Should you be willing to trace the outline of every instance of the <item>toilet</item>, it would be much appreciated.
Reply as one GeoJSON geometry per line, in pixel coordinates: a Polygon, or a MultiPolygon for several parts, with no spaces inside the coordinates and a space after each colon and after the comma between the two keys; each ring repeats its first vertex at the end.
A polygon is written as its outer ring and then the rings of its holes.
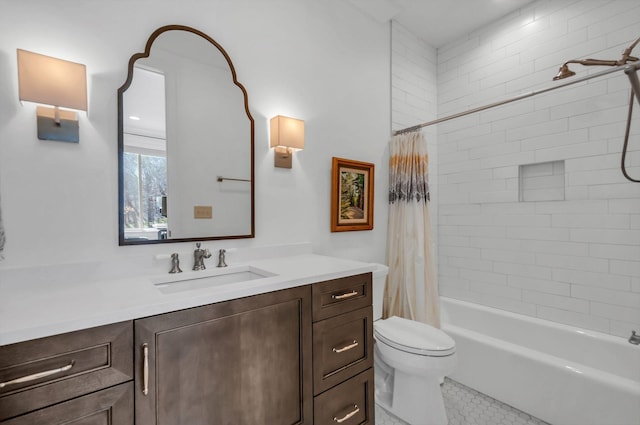
{"type": "Polygon", "coordinates": [[[373,305],[375,346],[374,350],[375,400],[378,405],[395,416],[413,425],[448,425],[440,384],[443,378],[454,370],[456,362],[456,348],[454,340],[439,329],[422,323],[394,316],[387,319],[382,319],[382,303],[388,267],[377,263],[373,275],[373,305]]]}

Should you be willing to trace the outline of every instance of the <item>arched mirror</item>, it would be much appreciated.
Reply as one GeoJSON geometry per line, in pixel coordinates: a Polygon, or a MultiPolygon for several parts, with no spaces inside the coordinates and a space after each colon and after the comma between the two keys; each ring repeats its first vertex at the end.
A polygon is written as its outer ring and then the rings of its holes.
{"type": "Polygon", "coordinates": [[[157,29],[148,40],[144,52],[133,55],[129,61],[127,80],[118,90],[119,196],[119,245],[245,238],[254,238],[254,122],[249,110],[246,90],[237,80],[234,67],[227,53],[214,39],[196,29],[184,26],[172,25],[157,29]]]}

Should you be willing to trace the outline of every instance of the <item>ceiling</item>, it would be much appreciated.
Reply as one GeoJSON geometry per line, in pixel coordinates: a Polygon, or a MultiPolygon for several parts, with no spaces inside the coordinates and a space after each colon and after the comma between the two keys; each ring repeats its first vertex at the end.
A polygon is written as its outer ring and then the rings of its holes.
{"type": "Polygon", "coordinates": [[[456,40],[520,8],[535,0],[349,0],[353,5],[378,21],[384,22],[393,19],[432,46],[437,48],[456,40]]]}

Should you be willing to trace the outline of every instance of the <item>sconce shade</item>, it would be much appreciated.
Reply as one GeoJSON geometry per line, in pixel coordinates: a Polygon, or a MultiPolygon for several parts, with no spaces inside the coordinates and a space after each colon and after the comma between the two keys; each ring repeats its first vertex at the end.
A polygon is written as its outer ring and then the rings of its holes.
{"type": "Polygon", "coordinates": [[[19,86],[19,99],[36,103],[87,111],[86,65],[67,61],[19,49],[17,49],[19,86]]]}
{"type": "Polygon", "coordinates": [[[304,121],[297,119],[279,115],[274,117],[270,121],[270,147],[284,147],[298,149],[304,149],[304,121]]]}

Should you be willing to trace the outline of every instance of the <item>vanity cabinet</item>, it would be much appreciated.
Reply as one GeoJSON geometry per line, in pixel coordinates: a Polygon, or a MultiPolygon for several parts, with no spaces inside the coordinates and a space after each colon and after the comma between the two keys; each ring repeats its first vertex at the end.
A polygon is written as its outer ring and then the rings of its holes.
{"type": "Polygon", "coordinates": [[[133,424],[133,402],[132,393],[133,366],[132,362],[133,324],[129,321],[29,341],[0,347],[0,423],[13,425],[24,424],[36,425],[77,424],[133,424]]]}
{"type": "Polygon", "coordinates": [[[374,424],[373,330],[372,291],[371,273],[367,273],[313,284],[313,321],[314,401],[314,425],[334,424],[338,423],[349,425],[374,424]]]}
{"type": "Polygon", "coordinates": [[[312,379],[311,286],[298,287],[155,316],[135,321],[136,407],[136,424],[178,425],[223,424],[309,424],[313,423],[312,379]]]}
{"type": "Polygon", "coordinates": [[[371,272],[167,313],[0,347],[0,425],[252,425],[275,424],[279,425],[374,424],[373,347],[373,323],[371,300],[371,272]]]}

